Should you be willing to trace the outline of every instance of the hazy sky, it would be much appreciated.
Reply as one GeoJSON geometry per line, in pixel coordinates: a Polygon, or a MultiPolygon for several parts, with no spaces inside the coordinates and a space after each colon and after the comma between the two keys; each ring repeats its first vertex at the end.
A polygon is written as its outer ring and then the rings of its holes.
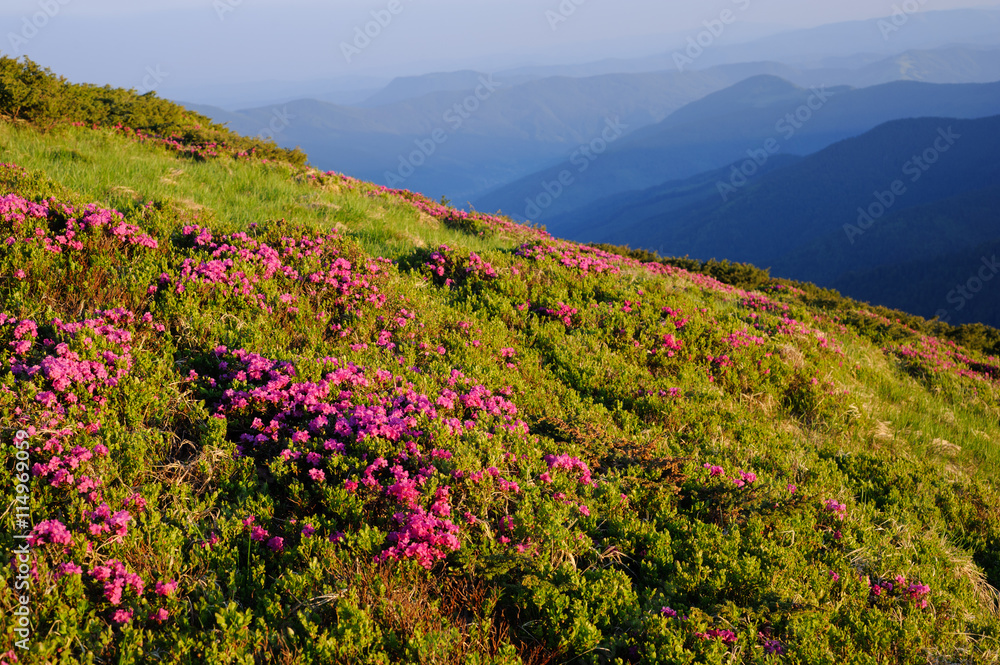
{"type": "MultiPolygon", "coordinates": [[[[516,64],[574,62],[617,55],[625,57],[664,52],[675,47],[676,42],[728,8],[740,17],[719,41],[737,42],[780,29],[890,15],[905,0],[713,0],[694,2],[668,0],[5,0],[0,3],[0,51],[8,55],[26,55],[72,80],[169,91],[268,80],[303,80],[350,76],[389,76],[471,67],[487,70],[516,64]],[[367,27],[377,37],[355,39],[367,27]],[[371,23],[381,17],[384,26],[371,23]]],[[[997,0],[906,0],[919,5],[922,11],[995,6],[997,0]]]]}

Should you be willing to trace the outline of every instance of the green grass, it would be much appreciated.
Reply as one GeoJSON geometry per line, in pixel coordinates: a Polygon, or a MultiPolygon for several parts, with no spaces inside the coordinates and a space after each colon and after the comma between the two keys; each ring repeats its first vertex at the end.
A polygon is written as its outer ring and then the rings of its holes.
{"type": "Polygon", "coordinates": [[[147,201],[169,201],[195,218],[217,219],[226,228],[242,228],[283,218],[292,223],[339,229],[352,236],[371,254],[397,259],[412,253],[417,243],[435,248],[441,244],[451,244],[479,251],[499,246],[497,241],[463,234],[438,225],[428,226],[411,207],[342,190],[320,189],[304,181],[311,169],[257,161],[237,165],[231,160],[198,161],[178,158],[166,149],[144,146],[108,130],[60,126],[43,134],[29,126],[0,123],[0,147],[6,161],[44,172],[88,201],[98,201],[115,208],[126,209],[147,201]]]}

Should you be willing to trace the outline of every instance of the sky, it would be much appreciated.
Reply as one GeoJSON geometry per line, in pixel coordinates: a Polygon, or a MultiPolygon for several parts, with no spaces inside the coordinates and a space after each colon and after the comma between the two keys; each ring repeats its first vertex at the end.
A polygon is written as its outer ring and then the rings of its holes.
{"type": "Polygon", "coordinates": [[[201,95],[260,82],[337,80],[330,85],[351,88],[376,87],[393,76],[471,68],[488,71],[529,64],[566,64],[612,57],[633,57],[666,52],[727,12],[736,18],[719,38],[719,43],[736,43],[783,30],[889,15],[906,1],[921,11],[997,6],[996,0],[713,0],[695,3],[676,0],[32,0],[30,0],[3,0],[0,11],[0,53],[17,56],[25,55],[74,81],[156,90],[162,95],[201,95]]]}

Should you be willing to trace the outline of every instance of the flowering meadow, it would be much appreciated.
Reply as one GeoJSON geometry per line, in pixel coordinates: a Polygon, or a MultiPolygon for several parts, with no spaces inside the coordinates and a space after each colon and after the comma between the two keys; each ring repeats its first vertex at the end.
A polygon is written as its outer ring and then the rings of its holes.
{"type": "Polygon", "coordinates": [[[0,425],[3,573],[0,577],[0,663],[989,663],[1000,659],[1000,500],[995,487],[1000,470],[1000,359],[915,328],[912,319],[759,274],[752,288],[743,281],[625,250],[572,244],[498,215],[460,211],[417,195],[240,151],[183,148],[145,132],[67,123],[47,129],[0,123],[0,425]],[[17,470],[18,430],[26,433],[27,471],[17,470]],[[24,573],[15,554],[26,533],[30,560],[24,573]],[[19,526],[18,497],[27,493],[31,519],[19,526]],[[27,630],[14,613],[28,607],[27,630]]]}

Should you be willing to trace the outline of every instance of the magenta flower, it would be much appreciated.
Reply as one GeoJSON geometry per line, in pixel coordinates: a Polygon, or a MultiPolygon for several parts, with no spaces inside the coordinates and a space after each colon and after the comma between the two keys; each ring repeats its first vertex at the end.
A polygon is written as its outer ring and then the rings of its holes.
{"type": "Polygon", "coordinates": [[[70,575],[81,575],[83,571],[81,567],[72,561],[61,564],[58,568],[57,578],[70,575]]]}
{"type": "Polygon", "coordinates": [[[826,511],[833,513],[838,520],[843,521],[846,516],[846,505],[838,502],[834,499],[829,499],[824,502],[824,507],[826,511]]]}
{"type": "Polygon", "coordinates": [[[49,543],[59,544],[68,546],[72,544],[72,536],[66,527],[59,520],[47,520],[37,524],[28,539],[28,543],[33,546],[49,543]]]}
{"type": "Polygon", "coordinates": [[[723,467],[715,465],[711,465],[707,463],[703,464],[703,468],[708,469],[710,473],[710,477],[724,476],[724,471],[723,467]]]}
{"type": "Polygon", "coordinates": [[[134,613],[133,609],[124,610],[126,609],[120,609],[113,612],[112,619],[115,623],[122,624],[128,623],[132,620],[134,613]]]}
{"type": "Polygon", "coordinates": [[[701,639],[716,639],[726,644],[734,644],[737,640],[737,636],[733,631],[725,629],[711,629],[703,633],[697,632],[694,634],[701,639]]]}

